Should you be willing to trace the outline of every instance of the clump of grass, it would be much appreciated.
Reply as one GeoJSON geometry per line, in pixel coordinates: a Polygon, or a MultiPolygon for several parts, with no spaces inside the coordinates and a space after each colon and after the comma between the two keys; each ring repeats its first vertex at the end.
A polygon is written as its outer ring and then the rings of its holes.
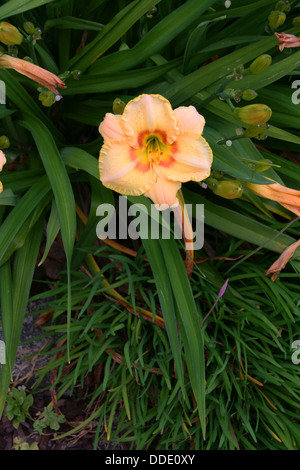
{"type": "MultiPolygon", "coordinates": [[[[49,307],[55,311],[52,324],[44,327],[48,337],[59,334],[59,343],[53,342],[45,352],[49,357],[48,365],[40,372],[39,384],[45,374],[54,368],[57,372],[55,381],[52,386],[58,396],[68,388],[72,394],[76,386],[84,387],[89,374],[97,370],[97,380],[88,391],[88,407],[94,410],[92,417],[97,421],[95,447],[103,440],[126,443],[132,449],[250,449],[300,449],[300,436],[298,426],[299,395],[296,391],[300,384],[298,367],[292,361],[291,345],[299,334],[299,287],[296,274],[292,269],[274,283],[264,274],[266,262],[271,261],[272,256],[264,251],[240,263],[222,260],[201,262],[190,281],[201,321],[217,297],[218,288],[206,278],[217,270],[224,274],[230,269],[230,278],[228,289],[203,324],[206,378],[205,389],[207,436],[204,440],[189,376],[185,373],[184,385],[186,397],[182,394],[165,326],[155,324],[155,314],[160,316],[159,301],[151,270],[141,248],[133,264],[132,259],[109,247],[103,247],[93,251],[93,256],[103,267],[101,271],[109,283],[105,286],[102,278],[86,271],[76,275],[73,287],[77,294],[73,296],[71,334],[72,346],[69,365],[66,350],[66,325],[63,319],[66,308],[67,288],[62,282],[51,292],[58,297],[49,307]],[[135,296],[135,312],[130,313],[119,301],[111,299],[107,291],[116,286],[128,302],[132,302],[132,291],[135,296]],[[146,321],[139,311],[139,307],[148,308],[154,315],[146,321]]],[[[252,253],[236,240],[226,238],[218,240],[216,255],[234,258],[252,253]]],[[[182,347],[183,341],[179,333],[179,341],[182,347]]]]}

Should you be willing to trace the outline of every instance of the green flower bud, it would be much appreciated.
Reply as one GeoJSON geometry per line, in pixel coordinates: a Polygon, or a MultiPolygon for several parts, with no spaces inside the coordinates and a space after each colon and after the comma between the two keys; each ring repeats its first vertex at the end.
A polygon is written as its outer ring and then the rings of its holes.
{"type": "Polygon", "coordinates": [[[292,22],[293,26],[298,27],[300,26],[300,17],[295,17],[292,22]]]}
{"type": "Polygon", "coordinates": [[[24,59],[22,60],[26,60],[25,61],[33,64],[34,62],[32,58],[28,56],[26,56],[22,58],[24,59]]]}
{"type": "Polygon", "coordinates": [[[81,71],[79,70],[74,70],[70,72],[74,80],[78,80],[81,74],[81,71]]]}
{"type": "Polygon", "coordinates": [[[215,194],[226,199],[234,199],[239,198],[241,197],[243,193],[243,189],[240,183],[236,181],[232,180],[225,180],[221,181],[217,181],[217,183],[211,188],[210,188],[213,192],[215,194]]]}
{"type": "Polygon", "coordinates": [[[7,136],[3,135],[4,136],[0,136],[0,149],[5,149],[9,147],[10,146],[10,142],[7,136]]]}
{"type": "Polygon", "coordinates": [[[262,172],[267,170],[272,166],[272,162],[268,159],[263,159],[254,163],[249,164],[248,166],[250,166],[254,171],[258,172],[262,172]]]}
{"type": "Polygon", "coordinates": [[[116,98],[113,103],[113,113],[116,114],[123,114],[124,109],[125,107],[125,103],[121,100],[118,98],[116,98]]]}
{"type": "Polygon", "coordinates": [[[244,135],[244,137],[252,138],[257,136],[257,135],[261,133],[261,125],[250,125],[245,131],[243,135],[244,135]]]}
{"type": "Polygon", "coordinates": [[[129,46],[124,42],[122,42],[119,48],[119,51],[129,50],[129,46]]]}
{"type": "Polygon", "coordinates": [[[46,91],[41,91],[38,97],[38,98],[42,103],[43,106],[47,107],[51,107],[54,103],[56,101],[55,99],[55,95],[52,91],[48,90],[44,90],[46,91]]]}
{"type": "Polygon", "coordinates": [[[254,125],[263,124],[267,122],[270,118],[272,114],[272,110],[268,106],[264,104],[251,104],[253,105],[248,105],[241,108],[235,108],[233,112],[241,121],[247,124],[254,125]]]}
{"type": "Polygon", "coordinates": [[[276,10],[278,11],[272,11],[268,17],[269,25],[272,29],[276,29],[282,25],[285,22],[286,18],[286,14],[282,11],[276,10]]]}
{"type": "Polygon", "coordinates": [[[256,74],[260,73],[271,65],[272,61],[272,57],[270,55],[266,54],[261,54],[263,55],[258,56],[251,64],[249,68],[250,73],[253,74],[257,75],[256,74]]]}
{"type": "Polygon", "coordinates": [[[219,170],[214,170],[212,173],[213,180],[214,179],[218,180],[219,179],[223,179],[224,175],[224,172],[219,170]]]}
{"type": "Polygon", "coordinates": [[[288,0],[280,0],[282,1],[278,1],[275,6],[275,10],[285,12],[289,12],[291,9],[291,7],[288,0]]]}
{"type": "Polygon", "coordinates": [[[29,34],[34,34],[35,32],[35,27],[33,23],[28,21],[23,23],[23,27],[26,33],[29,34]]]}
{"type": "Polygon", "coordinates": [[[212,189],[217,185],[218,181],[217,179],[213,177],[210,177],[206,179],[205,182],[210,190],[214,190],[212,189]]]}
{"type": "Polygon", "coordinates": [[[8,23],[4,21],[0,22],[0,40],[3,44],[8,45],[12,45],[21,44],[23,40],[23,36],[22,35],[17,28],[9,23],[8,23]]]}
{"type": "Polygon", "coordinates": [[[248,90],[244,90],[242,94],[242,99],[246,101],[250,101],[256,98],[258,95],[255,91],[251,89],[246,89],[248,90]]]}

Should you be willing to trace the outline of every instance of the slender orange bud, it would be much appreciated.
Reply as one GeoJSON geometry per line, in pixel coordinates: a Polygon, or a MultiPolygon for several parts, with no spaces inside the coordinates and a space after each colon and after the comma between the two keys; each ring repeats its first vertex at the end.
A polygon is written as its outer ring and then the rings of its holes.
{"type": "Polygon", "coordinates": [[[276,182],[271,181],[272,184],[267,185],[263,185],[251,183],[245,183],[248,188],[255,194],[261,197],[272,200],[277,202],[290,211],[294,213],[298,216],[300,216],[300,191],[286,187],[276,182]]]}
{"type": "Polygon", "coordinates": [[[27,61],[14,57],[4,54],[0,55],[0,56],[0,68],[7,69],[13,69],[19,73],[26,76],[32,80],[40,84],[49,89],[56,94],[60,94],[56,89],[56,87],[61,88],[67,88],[63,81],[54,74],[46,70],[27,61]]]}

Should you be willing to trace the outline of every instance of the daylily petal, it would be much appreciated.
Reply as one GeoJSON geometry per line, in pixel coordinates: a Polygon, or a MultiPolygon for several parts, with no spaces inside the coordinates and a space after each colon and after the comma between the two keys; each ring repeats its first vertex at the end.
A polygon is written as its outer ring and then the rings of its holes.
{"type": "Polygon", "coordinates": [[[174,144],[170,146],[171,150],[170,154],[161,160],[160,165],[154,168],[159,177],[172,181],[186,182],[191,180],[194,181],[201,181],[209,176],[213,157],[212,152],[208,144],[204,138],[200,137],[197,139],[191,139],[189,135],[180,135],[174,144]]]}
{"type": "Polygon", "coordinates": [[[180,203],[179,202],[176,196],[178,191],[181,187],[181,183],[176,181],[167,181],[163,179],[158,178],[156,183],[145,193],[145,196],[151,199],[154,203],[158,205],[157,209],[163,210],[167,208],[167,207],[176,206],[180,203]]]}
{"type": "Polygon", "coordinates": [[[298,216],[299,218],[300,216],[300,205],[299,207],[295,207],[295,206],[284,203],[281,203],[282,206],[286,209],[292,212],[298,216]]]}
{"type": "Polygon", "coordinates": [[[158,135],[163,143],[170,144],[177,138],[179,130],[178,129],[175,114],[168,100],[159,95],[150,95],[144,94],[132,100],[127,104],[121,117],[121,123],[130,145],[136,148],[141,148],[144,144],[143,138],[152,133],[158,135]]]}
{"type": "Polygon", "coordinates": [[[99,131],[103,138],[105,143],[109,140],[116,140],[123,139],[126,137],[123,130],[121,126],[121,115],[115,115],[111,113],[106,113],[104,120],[101,123],[99,127],[99,131]]]}
{"type": "Polygon", "coordinates": [[[99,161],[100,179],[105,186],[118,192],[125,195],[133,195],[135,196],[143,194],[150,189],[157,179],[156,175],[150,167],[148,160],[142,152],[132,148],[127,143],[127,139],[121,140],[108,140],[101,148],[99,161]]]}
{"type": "Polygon", "coordinates": [[[203,116],[199,114],[194,106],[190,106],[186,107],[182,106],[183,107],[176,108],[174,111],[177,120],[177,124],[180,130],[180,134],[185,133],[191,134],[197,137],[201,136],[205,124],[205,120],[203,116]]]}

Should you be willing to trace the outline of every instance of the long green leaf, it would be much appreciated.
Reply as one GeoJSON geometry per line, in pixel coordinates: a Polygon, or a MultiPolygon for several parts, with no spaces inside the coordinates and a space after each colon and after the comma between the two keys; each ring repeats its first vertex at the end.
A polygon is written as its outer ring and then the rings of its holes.
{"type": "Polygon", "coordinates": [[[204,0],[200,2],[197,0],[189,0],[169,14],[159,22],[130,50],[121,51],[113,53],[106,57],[102,58],[93,64],[90,69],[91,73],[99,73],[103,70],[110,73],[123,71],[133,67],[141,63],[148,58],[162,50],[168,44],[178,35],[192,24],[205,11],[216,1],[212,0],[204,0]]]}
{"type": "Polygon", "coordinates": [[[22,123],[24,127],[30,130],[34,139],[52,188],[56,203],[60,224],[63,243],[67,261],[68,302],[68,313],[67,317],[68,329],[68,349],[70,346],[69,340],[71,317],[71,288],[70,269],[71,261],[75,239],[76,229],[76,216],[75,201],[73,192],[69,177],[52,135],[43,123],[38,119],[31,115],[26,115],[25,119],[22,123]]]}
{"type": "Polygon", "coordinates": [[[63,242],[67,257],[71,259],[75,239],[76,225],[76,213],[74,196],[69,177],[62,159],[58,150],[55,142],[51,134],[45,125],[38,119],[31,115],[25,115],[25,119],[21,124],[31,132],[38,150],[47,175],[51,185],[55,199],[60,221],[63,242]]]}
{"type": "Polygon", "coordinates": [[[90,44],[89,44],[76,56],[69,63],[69,68],[78,69],[84,72],[88,66],[105,52],[123,36],[152,6],[158,4],[160,0],[134,0],[116,15],[113,19],[90,44]]]}
{"type": "Polygon", "coordinates": [[[15,360],[28,300],[38,254],[42,235],[44,221],[44,217],[41,217],[35,226],[34,226],[21,249],[17,251],[14,260],[12,279],[10,271],[10,260],[0,269],[1,293],[1,299],[2,319],[5,325],[5,336],[7,363],[2,366],[1,374],[0,393],[0,418],[3,410],[15,360]],[[3,292],[4,286],[7,291],[3,292]]]}
{"type": "Polygon", "coordinates": [[[95,74],[84,75],[77,81],[72,81],[62,93],[63,96],[68,95],[74,95],[86,93],[103,93],[135,88],[141,87],[159,78],[173,68],[179,65],[180,60],[176,60],[162,66],[150,67],[146,67],[142,69],[120,73],[120,74],[95,74]]]}
{"type": "Polygon", "coordinates": [[[57,0],[11,0],[6,3],[0,7],[0,20],[10,17],[41,6],[46,4],[49,3],[56,1],[57,0]]]}
{"type": "Polygon", "coordinates": [[[205,422],[206,418],[205,399],[205,371],[204,342],[203,333],[200,326],[199,318],[191,287],[183,261],[181,257],[177,246],[174,240],[160,240],[160,243],[165,264],[168,268],[168,275],[172,289],[178,312],[178,320],[181,327],[181,332],[184,332],[184,349],[187,361],[188,371],[198,408],[198,411],[204,439],[205,439],[205,422]]]}
{"type": "Polygon", "coordinates": [[[42,198],[50,191],[50,187],[48,183],[48,178],[44,175],[36,184],[30,188],[18,203],[8,215],[0,227],[0,266],[3,261],[6,252],[12,241],[22,227],[26,220],[35,209],[42,198]]]}

